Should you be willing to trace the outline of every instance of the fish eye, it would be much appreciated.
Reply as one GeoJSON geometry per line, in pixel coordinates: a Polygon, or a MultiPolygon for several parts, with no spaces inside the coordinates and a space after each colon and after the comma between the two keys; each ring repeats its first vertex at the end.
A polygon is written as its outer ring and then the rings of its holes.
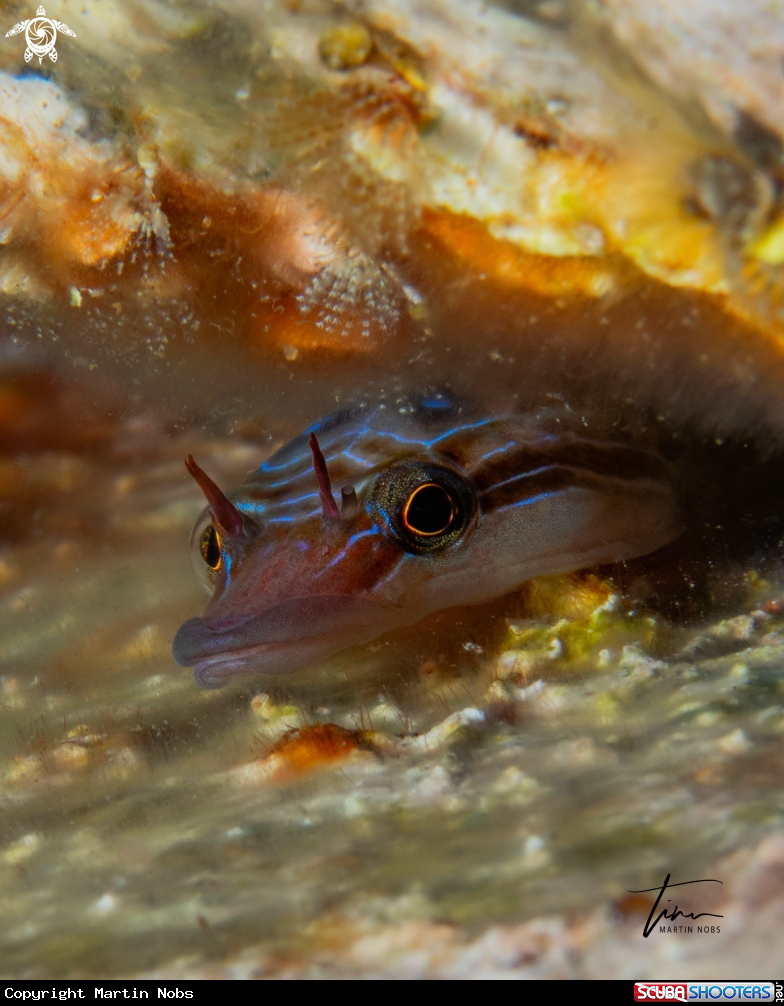
{"type": "Polygon", "coordinates": [[[219,532],[214,526],[212,513],[209,508],[204,508],[191,533],[191,562],[198,579],[209,593],[213,593],[218,585],[224,572],[224,551],[219,532]]]}
{"type": "Polygon", "coordinates": [[[427,536],[441,535],[448,530],[455,516],[455,506],[449,491],[444,487],[433,482],[429,482],[419,486],[411,492],[403,507],[402,518],[405,527],[416,534],[427,536]]]}
{"type": "Polygon", "coordinates": [[[222,557],[220,539],[216,530],[211,523],[203,530],[200,540],[200,553],[203,559],[212,570],[217,570],[220,565],[222,557]]]}
{"type": "Polygon", "coordinates": [[[449,464],[423,458],[394,463],[381,471],[369,488],[366,505],[369,514],[382,530],[395,539],[406,551],[417,554],[439,551],[457,543],[469,528],[478,511],[477,493],[469,478],[449,464]]]}

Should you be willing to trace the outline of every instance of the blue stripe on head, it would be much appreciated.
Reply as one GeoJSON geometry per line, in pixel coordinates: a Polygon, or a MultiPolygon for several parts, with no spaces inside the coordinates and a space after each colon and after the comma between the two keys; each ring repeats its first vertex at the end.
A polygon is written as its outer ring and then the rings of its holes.
{"type": "Polygon", "coordinates": [[[506,504],[495,509],[495,514],[519,507],[531,505],[549,497],[562,494],[566,489],[560,488],[542,492],[536,495],[518,500],[514,502],[506,504]]]}
{"type": "Polygon", "coordinates": [[[517,445],[517,441],[512,440],[481,455],[477,463],[482,464],[488,459],[498,454],[502,454],[517,445]]]}
{"type": "Polygon", "coordinates": [[[353,534],[348,540],[343,548],[324,568],[323,572],[325,572],[344,559],[348,552],[358,540],[374,535],[378,533],[378,529],[375,526],[353,534]]]}
{"type": "Polygon", "coordinates": [[[451,400],[440,394],[438,394],[424,398],[418,403],[420,409],[440,414],[455,409],[455,405],[451,400]]]}
{"type": "Polygon", "coordinates": [[[319,508],[292,516],[279,516],[269,517],[265,523],[269,525],[274,524],[283,524],[287,523],[292,524],[317,516],[323,515],[320,506],[319,508]]]}
{"type": "Polygon", "coordinates": [[[344,409],[323,418],[315,423],[304,432],[307,437],[310,433],[323,434],[328,432],[336,427],[356,418],[360,413],[367,411],[362,407],[355,407],[357,408],[344,409]]]}
{"type": "MultiPolygon", "coordinates": [[[[454,421],[462,411],[452,399],[439,392],[432,392],[413,402],[411,412],[407,409],[400,414],[379,404],[377,408],[362,406],[341,410],[311,425],[306,432],[291,440],[260,465],[256,476],[278,476],[275,481],[259,480],[259,488],[274,490],[293,489],[297,480],[308,475],[312,467],[307,438],[311,432],[323,438],[322,447],[328,465],[340,459],[360,470],[354,478],[401,453],[426,452],[437,448],[440,443],[464,432],[488,426],[496,422],[497,417],[485,418],[474,422],[454,421]]],[[[251,483],[255,480],[252,474],[245,483],[251,483]]]]}

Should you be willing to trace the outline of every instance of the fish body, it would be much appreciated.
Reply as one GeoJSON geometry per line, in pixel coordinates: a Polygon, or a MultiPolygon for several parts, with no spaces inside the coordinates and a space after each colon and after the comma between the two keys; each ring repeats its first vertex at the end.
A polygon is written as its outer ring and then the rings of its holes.
{"type": "Polygon", "coordinates": [[[220,516],[220,501],[205,509],[193,533],[194,559],[213,594],[203,618],[192,618],[179,629],[172,648],[178,664],[194,667],[198,682],[216,688],[238,673],[278,674],[298,670],[350,646],[365,643],[394,628],[410,624],[441,608],[484,603],[504,595],[532,577],[629,559],[658,549],[681,533],[680,519],[666,464],[655,453],[630,444],[590,438],[566,411],[546,409],[531,413],[476,416],[440,395],[398,408],[382,405],[332,415],[277,451],[227,497],[239,518],[220,516]],[[343,508],[330,509],[323,500],[330,483],[342,488],[343,508]],[[314,466],[315,451],[320,451],[328,474],[326,491],[314,466]]]}

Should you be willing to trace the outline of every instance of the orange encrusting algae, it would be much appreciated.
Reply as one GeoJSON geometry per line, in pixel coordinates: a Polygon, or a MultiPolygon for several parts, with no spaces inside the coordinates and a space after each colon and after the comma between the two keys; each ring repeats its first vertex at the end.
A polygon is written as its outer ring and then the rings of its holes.
{"type": "Polygon", "coordinates": [[[527,252],[510,242],[498,240],[490,234],[484,225],[471,217],[458,215],[449,212],[425,209],[422,216],[422,227],[425,234],[435,239],[449,252],[470,268],[485,271],[496,279],[544,296],[557,297],[599,297],[612,289],[624,266],[622,260],[582,256],[551,256],[527,252]]]}
{"type": "Polygon", "coordinates": [[[366,731],[349,730],[332,723],[310,725],[288,731],[272,748],[267,755],[232,772],[233,779],[240,782],[287,781],[311,774],[320,770],[333,768],[352,759],[362,751],[368,751],[372,748],[366,731]]]}

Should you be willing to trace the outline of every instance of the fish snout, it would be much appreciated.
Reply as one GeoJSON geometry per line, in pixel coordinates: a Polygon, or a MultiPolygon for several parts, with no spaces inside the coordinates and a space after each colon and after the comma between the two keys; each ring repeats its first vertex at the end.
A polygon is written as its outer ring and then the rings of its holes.
{"type": "Polygon", "coordinates": [[[319,595],[289,599],[274,605],[249,618],[219,620],[213,625],[203,618],[192,618],[183,623],[175,636],[172,649],[174,660],[181,666],[196,666],[197,676],[203,678],[208,670],[213,679],[220,672],[222,680],[232,674],[258,671],[262,673],[286,673],[307,665],[316,657],[368,641],[410,620],[406,613],[390,605],[355,596],[319,595]]]}
{"type": "Polygon", "coordinates": [[[214,631],[209,628],[203,618],[195,617],[188,620],[181,625],[175,636],[172,646],[173,658],[177,664],[184,667],[191,666],[202,658],[218,654],[230,649],[231,632],[224,632],[214,631]]]}

